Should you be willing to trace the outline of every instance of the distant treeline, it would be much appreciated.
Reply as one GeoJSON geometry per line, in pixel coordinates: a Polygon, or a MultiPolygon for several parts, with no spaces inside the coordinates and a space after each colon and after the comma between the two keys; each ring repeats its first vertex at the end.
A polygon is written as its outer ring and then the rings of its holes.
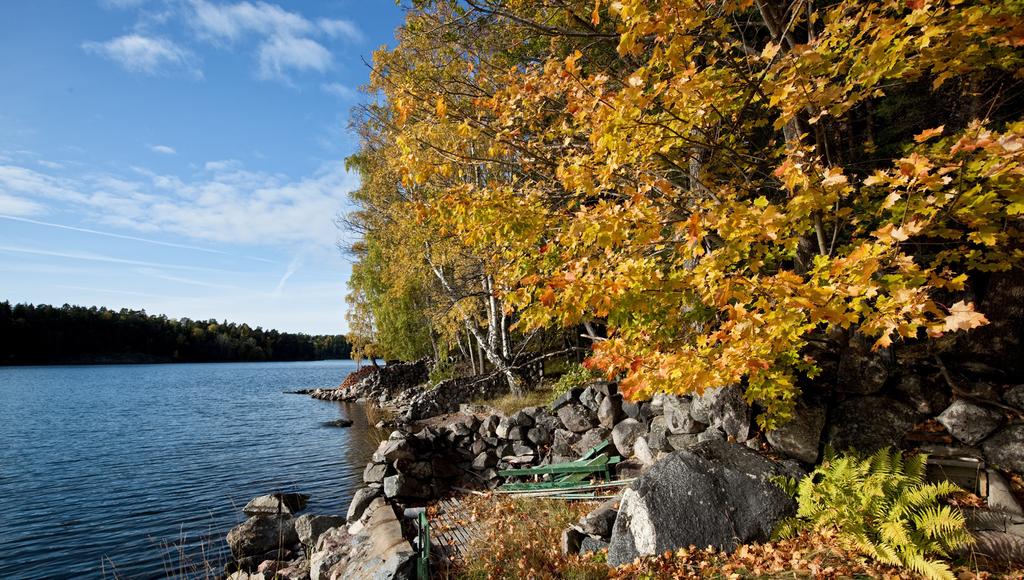
{"type": "Polygon", "coordinates": [[[162,315],[149,315],[143,310],[111,310],[103,307],[61,306],[21,304],[13,305],[0,301],[0,364],[38,364],[106,362],[186,362],[318,360],[350,357],[351,347],[343,335],[313,335],[288,333],[213,320],[172,319],[162,315]]]}

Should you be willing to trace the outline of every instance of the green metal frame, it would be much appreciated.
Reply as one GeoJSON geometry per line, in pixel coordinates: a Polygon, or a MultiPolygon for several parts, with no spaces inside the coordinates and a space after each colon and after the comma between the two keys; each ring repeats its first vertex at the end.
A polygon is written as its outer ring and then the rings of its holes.
{"type": "Polygon", "coordinates": [[[621,461],[621,457],[603,453],[611,445],[607,439],[585,452],[579,460],[568,462],[525,468],[516,468],[498,471],[499,475],[505,477],[528,476],[552,476],[552,481],[525,483],[507,483],[501,486],[498,490],[509,491],[521,491],[555,489],[565,488],[582,482],[592,475],[598,475],[607,481],[611,480],[611,467],[621,461]]]}
{"type": "Polygon", "coordinates": [[[419,514],[418,525],[419,554],[416,567],[418,580],[429,580],[430,576],[429,566],[431,549],[430,544],[429,524],[425,510],[419,514]]]}

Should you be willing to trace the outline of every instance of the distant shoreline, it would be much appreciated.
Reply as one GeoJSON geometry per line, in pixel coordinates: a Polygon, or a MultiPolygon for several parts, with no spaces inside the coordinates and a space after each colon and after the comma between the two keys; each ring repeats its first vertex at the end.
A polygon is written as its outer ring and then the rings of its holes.
{"type": "Polygon", "coordinates": [[[0,367],[61,366],[85,366],[163,364],[198,364],[253,363],[300,362],[343,361],[350,361],[350,358],[307,358],[256,360],[244,360],[240,359],[228,360],[176,360],[169,357],[141,354],[115,354],[111,355],[102,355],[62,358],[58,360],[46,361],[0,361],[0,367]]]}

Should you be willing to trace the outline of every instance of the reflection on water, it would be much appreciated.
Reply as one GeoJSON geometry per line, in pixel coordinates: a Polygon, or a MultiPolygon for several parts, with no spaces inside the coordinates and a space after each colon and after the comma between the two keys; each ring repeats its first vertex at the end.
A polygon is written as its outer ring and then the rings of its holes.
{"type": "Polygon", "coordinates": [[[298,491],[312,495],[307,512],[343,514],[379,437],[360,406],[319,401],[281,391],[337,385],[356,366],[350,360],[306,363],[254,363],[0,368],[0,538],[0,578],[101,577],[137,578],[162,577],[179,568],[219,561],[225,552],[224,534],[244,518],[239,509],[252,496],[274,491],[298,491]],[[344,429],[321,427],[322,422],[347,416],[354,424],[344,429]]]}

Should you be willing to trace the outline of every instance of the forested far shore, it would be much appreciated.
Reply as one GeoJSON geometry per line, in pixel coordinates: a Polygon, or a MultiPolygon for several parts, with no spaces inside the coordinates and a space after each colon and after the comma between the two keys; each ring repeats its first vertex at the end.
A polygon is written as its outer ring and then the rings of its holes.
{"type": "Polygon", "coordinates": [[[147,314],[144,310],[112,310],[104,307],[60,306],[21,304],[11,305],[9,301],[0,302],[0,365],[169,362],[290,361],[350,358],[351,346],[343,335],[314,335],[280,332],[227,321],[179,319],[147,314]]]}

